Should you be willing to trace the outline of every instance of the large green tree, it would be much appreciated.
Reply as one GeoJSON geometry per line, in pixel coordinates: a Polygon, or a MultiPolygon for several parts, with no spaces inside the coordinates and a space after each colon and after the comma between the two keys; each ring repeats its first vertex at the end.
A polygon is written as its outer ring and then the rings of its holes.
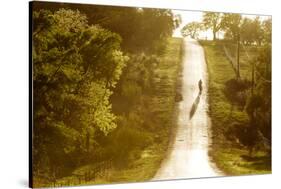
{"type": "Polygon", "coordinates": [[[35,174],[44,174],[51,178],[56,178],[62,174],[65,168],[70,168],[82,162],[85,158],[94,153],[94,148],[97,144],[95,137],[97,132],[102,133],[106,135],[116,127],[115,116],[111,111],[111,106],[109,99],[116,84],[126,63],[127,59],[120,50],[120,44],[121,40],[120,36],[96,25],[89,25],[86,16],[77,11],[62,9],[53,13],[49,11],[41,10],[33,13],[33,55],[32,59],[33,65],[33,73],[34,123],[33,134],[34,144],[33,149],[34,169],[35,174]]]}
{"type": "Polygon", "coordinates": [[[222,25],[221,24],[221,13],[205,12],[203,15],[203,25],[204,25],[206,29],[211,29],[213,34],[213,40],[216,40],[217,36],[217,32],[221,29],[222,25]]]}
{"type": "Polygon", "coordinates": [[[260,45],[262,41],[262,35],[263,37],[261,23],[259,17],[254,18],[256,19],[244,18],[241,24],[241,30],[240,28],[241,36],[241,41],[247,44],[250,44],[255,43],[260,45]]]}
{"type": "Polygon", "coordinates": [[[240,31],[242,23],[242,16],[240,14],[230,13],[224,13],[222,19],[221,24],[222,28],[225,32],[225,38],[230,38],[228,39],[234,40],[236,41],[240,36],[240,31]]]}
{"type": "Polygon", "coordinates": [[[194,39],[197,37],[198,37],[199,34],[198,33],[201,29],[202,31],[202,24],[198,22],[193,22],[189,23],[182,28],[181,33],[183,37],[185,37],[189,36],[194,39]]]}

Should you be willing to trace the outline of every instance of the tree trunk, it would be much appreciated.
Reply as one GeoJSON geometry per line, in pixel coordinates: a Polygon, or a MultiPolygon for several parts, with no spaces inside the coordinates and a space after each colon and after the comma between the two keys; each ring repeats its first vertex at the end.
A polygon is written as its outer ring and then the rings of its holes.
{"type": "Polygon", "coordinates": [[[217,32],[213,31],[213,40],[216,41],[216,33],[217,32]]]}

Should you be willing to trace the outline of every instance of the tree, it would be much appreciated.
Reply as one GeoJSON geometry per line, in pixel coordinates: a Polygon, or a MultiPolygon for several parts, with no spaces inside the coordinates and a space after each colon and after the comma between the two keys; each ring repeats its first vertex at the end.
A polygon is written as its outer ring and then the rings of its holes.
{"type": "Polygon", "coordinates": [[[252,20],[248,18],[244,18],[243,21],[242,25],[241,26],[241,41],[246,44],[250,44],[254,42],[253,27],[252,20]]]}
{"type": "Polygon", "coordinates": [[[182,19],[180,14],[175,14],[177,15],[173,15],[174,19],[174,29],[179,27],[182,22],[182,19]]]}
{"type": "Polygon", "coordinates": [[[253,80],[252,89],[251,93],[248,98],[248,102],[246,106],[246,111],[250,119],[250,128],[249,132],[256,135],[256,139],[255,144],[262,144],[271,151],[271,46],[272,45],[268,44],[259,49],[259,54],[256,58],[252,60],[255,69],[254,73],[255,79],[253,80]]]}
{"type": "Polygon", "coordinates": [[[262,37],[262,31],[261,24],[258,16],[254,19],[244,18],[242,22],[240,31],[241,33],[241,40],[243,43],[250,44],[254,43],[257,44],[261,45],[262,37]]]}
{"type": "Polygon", "coordinates": [[[98,141],[95,139],[97,131],[106,135],[116,128],[115,116],[111,111],[111,106],[109,99],[126,63],[128,58],[124,56],[120,49],[120,44],[121,40],[120,36],[98,26],[88,25],[86,16],[77,11],[61,9],[53,13],[45,10],[41,10],[33,13],[34,24],[32,38],[33,36],[33,82],[34,104],[33,145],[34,173],[41,172],[50,178],[55,179],[61,176],[66,168],[73,168],[82,161],[88,158],[89,155],[93,156],[93,150],[98,141]],[[80,154],[75,156],[72,154],[80,154]]]}
{"type": "Polygon", "coordinates": [[[139,25],[137,31],[132,35],[134,36],[132,40],[133,40],[132,47],[139,51],[144,51],[148,53],[154,52],[158,52],[163,50],[162,48],[165,46],[167,37],[172,35],[173,29],[174,31],[175,26],[178,22],[174,19],[173,14],[171,10],[163,9],[141,9],[138,11],[139,17],[139,25]]]}
{"type": "Polygon", "coordinates": [[[263,35],[262,41],[267,44],[271,44],[272,38],[272,19],[270,18],[268,19],[263,21],[261,25],[262,25],[262,29],[263,35]]]}
{"type": "MultiPolygon", "coordinates": [[[[124,150],[116,140],[123,140],[120,142],[134,139],[128,146],[134,146],[134,141],[147,141],[144,143],[136,142],[141,147],[150,139],[141,133],[137,138],[131,130],[127,131],[137,119],[129,118],[114,110],[115,105],[113,101],[114,95],[118,94],[118,84],[126,97],[145,91],[151,83],[153,72],[151,65],[158,63],[155,53],[166,46],[167,37],[171,35],[173,30],[179,23],[179,17],[175,18],[170,10],[131,8],[61,3],[35,2],[33,8],[33,53],[34,125],[33,144],[34,174],[45,181],[49,178],[54,181],[60,177],[67,176],[75,169],[83,165],[92,164],[98,165],[101,161],[114,159],[118,154],[124,161],[124,156],[129,157],[130,152],[120,153],[119,149],[124,150]],[[126,80],[126,75],[133,75],[137,77],[127,77],[131,80],[126,80]],[[122,132],[124,132],[128,137],[123,137],[122,132]],[[128,70],[123,74],[125,66],[128,70]],[[124,79],[122,84],[121,74],[124,79]],[[119,120],[124,117],[124,121],[119,120]]],[[[126,98],[124,103],[140,103],[137,101],[131,102],[126,98]]],[[[137,111],[132,114],[138,115],[137,111]]]]}
{"type": "Polygon", "coordinates": [[[202,24],[198,22],[192,22],[190,23],[189,23],[182,28],[181,33],[183,37],[185,37],[189,36],[194,39],[198,37],[198,33],[202,28],[202,24]]]}
{"type": "Polygon", "coordinates": [[[216,40],[217,36],[216,37],[217,32],[221,29],[221,15],[222,14],[218,13],[207,12],[203,14],[203,25],[204,25],[206,29],[211,29],[213,33],[213,40],[216,40]]]}
{"type": "Polygon", "coordinates": [[[239,14],[229,13],[225,13],[222,18],[221,25],[222,28],[225,32],[225,37],[235,41],[237,41],[240,36],[240,29],[242,22],[242,16],[239,14]]]}
{"type": "Polygon", "coordinates": [[[252,29],[254,41],[257,43],[255,44],[261,45],[262,41],[262,30],[260,18],[258,16],[253,20],[252,25],[252,29]]]}
{"type": "Polygon", "coordinates": [[[47,10],[56,11],[61,8],[65,8],[73,10],[78,10],[87,16],[89,25],[99,25],[103,28],[111,31],[120,35],[122,39],[121,45],[122,49],[128,52],[137,52],[142,51],[154,53],[154,52],[160,50],[157,48],[163,48],[163,44],[167,44],[165,40],[167,36],[171,36],[172,33],[175,28],[178,27],[180,21],[179,17],[174,17],[174,16],[171,10],[163,9],[141,8],[128,7],[108,6],[94,5],[61,3],[35,2],[34,5],[34,10],[47,9],[47,10]]]}

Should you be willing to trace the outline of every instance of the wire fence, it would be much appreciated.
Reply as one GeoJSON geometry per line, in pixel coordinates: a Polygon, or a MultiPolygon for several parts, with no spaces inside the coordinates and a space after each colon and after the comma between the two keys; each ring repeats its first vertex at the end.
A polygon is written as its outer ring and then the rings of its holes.
{"type": "Polygon", "coordinates": [[[89,183],[90,182],[94,182],[99,178],[104,178],[106,181],[110,174],[110,170],[111,170],[113,166],[113,163],[110,159],[109,161],[105,161],[100,163],[95,167],[94,168],[92,167],[80,173],[74,173],[70,176],[72,177],[67,177],[60,179],[52,178],[48,178],[48,183],[44,184],[48,187],[55,187],[70,186],[85,185],[89,183]]]}
{"type": "Polygon", "coordinates": [[[258,64],[257,64],[255,59],[249,55],[248,51],[242,43],[242,45],[243,49],[247,57],[248,62],[252,62],[252,64],[254,64],[255,69],[255,73],[259,78],[260,79],[264,82],[271,83],[271,80],[269,80],[265,78],[264,77],[258,70],[258,64]]]}
{"type": "Polygon", "coordinates": [[[223,45],[223,49],[225,54],[231,65],[236,75],[237,75],[237,63],[236,58],[234,58],[228,50],[225,45],[223,45]]]}
{"type": "MultiPolygon", "coordinates": [[[[263,75],[263,74],[260,73],[258,69],[258,65],[255,59],[256,57],[250,55],[250,54],[247,49],[243,43],[239,44],[242,46],[243,53],[245,54],[247,59],[246,61],[250,64],[254,64],[255,69],[255,73],[258,77],[260,79],[264,82],[271,83],[271,80],[266,79],[263,75]]],[[[227,45],[223,45],[223,49],[225,54],[231,65],[236,75],[238,73],[237,66],[237,57],[232,56],[233,52],[231,54],[231,50],[230,50],[225,46],[227,45]]]]}

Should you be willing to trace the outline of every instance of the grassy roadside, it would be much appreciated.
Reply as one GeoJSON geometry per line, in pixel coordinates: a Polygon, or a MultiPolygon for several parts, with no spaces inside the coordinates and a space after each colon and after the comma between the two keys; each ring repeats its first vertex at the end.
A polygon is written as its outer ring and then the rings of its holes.
{"type": "MultiPolygon", "coordinates": [[[[201,41],[201,45],[204,47],[206,60],[207,60],[209,76],[209,112],[212,122],[212,128],[213,136],[212,141],[213,143],[210,151],[210,155],[220,169],[225,172],[226,175],[261,174],[271,173],[271,157],[268,157],[264,151],[257,151],[254,155],[250,157],[246,148],[228,139],[229,131],[231,125],[244,123],[249,120],[245,111],[231,102],[225,95],[225,83],[235,77],[234,72],[223,51],[223,47],[221,45],[208,41],[201,41]]],[[[243,65],[245,61],[245,56],[242,56],[242,61],[241,72],[245,75],[249,70],[249,66],[243,65]]]]}
{"type": "MultiPolygon", "coordinates": [[[[132,101],[136,101],[134,106],[124,105],[124,101],[120,100],[120,97],[116,97],[118,102],[114,102],[119,109],[114,111],[124,112],[124,108],[128,112],[127,116],[120,114],[123,120],[127,120],[119,123],[124,129],[116,132],[122,137],[117,140],[113,137],[116,141],[112,141],[118,145],[131,143],[130,152],[126,152],[127,158],[123,155],[121,160],[118,160],[118,164],[109,166],[105,168],[93,178],[86,181],[84,179],[78,180],[76,176],[65,177],[57,181],[58,185],[62,182],[62,185],[78,185],[99,184],[133,182],[148,181],[154,176],[167,152],[170,139],[175,125],[176,109],[176,94],[179,87],[178,77],[181,70],[182,54],[182,38],[172,38],[168,40],[167,48],[160,57],[153,58],[158,62],[152,62],[148,69],[151,69],[153,73],[148,78],[152,84],[147,89],[142,91],[138,89],[138,83],[124,83],[124,86],[131,91],[134,91],[130,97],[132,101]],[[140,143],[147,142],[148,138],[150,142],[144,147],[139,147],[140,143]],[[121,133],[129,129],[131,133],[121,133]],[[127,136],[129,141],[124,140],[127,136]]],[[[83,172],[80,174],[85,176],[86,170],[93,170],[96,165],[94,164],[79,168],[73,172],[83,172]]],[[[137,76],[137,70],[128,78],[140,78],[137,76]]],[[[145,56],[134,60],[145,59],[145,56]]],[[[128,81],[127,77],[124,81],[128,81]]],[[[121,153],[117,152],[117,155],[121,153]]],[[[118,149],[126,148],[124,147],[118,149]]]]}
{"type": "MultiPolygon", "coordinates": [[[[159,57],[159,62],[153,71],[153,91],[148,95],[146,97],[150,104],[146,104],[145,110],[150,112],[154,118],[152,124],[158,126],[158,131],[153,130],[152,133],[153,142],[144,149],[138,152],[140,154],[133,156],[137,158],[130,162],[129,166],[125,168],[112,169],[106,180],[103,178],[98,178],[94,183],[134,182],[145,181],[149,180],[154,176],[166,154],[171,132],[175,124],[174,118],[175,106],[176,108],[175,101],[176,90],[178,83],[178,77],[180,70],[180,66],[182,54],[182,39],[178,38],[170,38],[168,42],[167,48],[161,57],[159,57]]],[[[143,121],[148,118],[142,117],[143,121]]]]}

